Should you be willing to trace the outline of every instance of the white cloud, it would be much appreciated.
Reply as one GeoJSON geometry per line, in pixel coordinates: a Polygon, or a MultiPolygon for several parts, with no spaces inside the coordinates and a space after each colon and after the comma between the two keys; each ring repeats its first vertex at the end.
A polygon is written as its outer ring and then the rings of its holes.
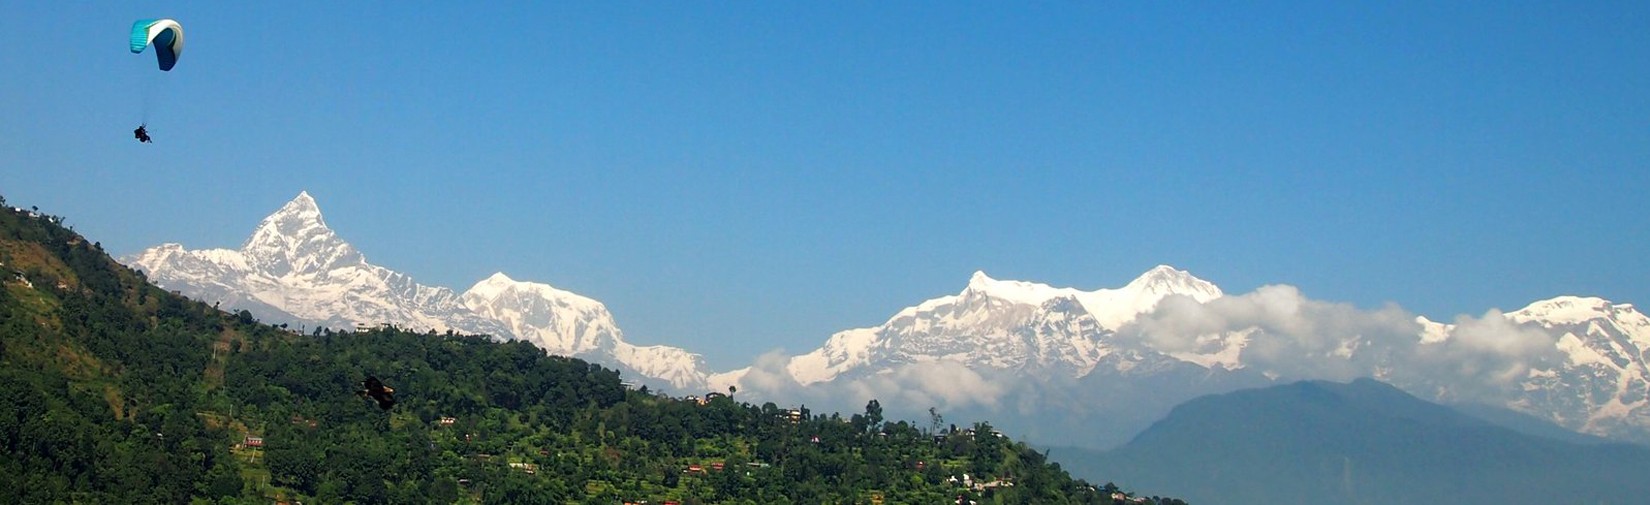
{"type": "Polygon", "coordinates": [[[935,361],[901,365],[891,371],[851,380],[847,384],[867,400],[871,398],[890,398],[906,404],[935,406],[942,408],[957,408],[977,405],[995,409],[1005,389],[998,383],[987,379],[980,373],[954,361],[935,361]]]}
{"type": "Polygon", "coordinates": [[[1169,354],[1202,352],[1212,339],[1247,338],[1240,359],[1245,366],[1285,379],[1323,379],[1344,380],[1357,377],[1377,377],[1414,390],[1442,391],[1449,399],[1494,402],[1510,398],[1531,369],[1550,366],[1560,359],[1556,337],[1537,327],[1516,324],[1494,309],[1479,317],[1459,316],[1448,339],[1422,345],[1421,328],[1416,315],[1393,304],[1376,309],[1361,309],[1349,304],[1309,299],[1293,286],[1271,284],[1246,294],[1229,296],[1201,303],[1183,296],[1171,297],[1120,331],[1119,339],[1169,354]]]}
{"type": "Polygon", "coordinates": [[[778,351],[763,354],[739,381],[740,391],[761,398],[782,398],[788,401],[813,406],[816,412],[837,411],[848,413],[856,412],[872,399],[877,399],[886,406],[902,406],[919,410],[934,407],[944,410],[974,407],[997,409],[1008,388],[1004,383],[1007,377],[987,377],[987,372],[975,371],[955,361],[938,361],[904,364],[869,375],[844,377],[831,381],[802,385],[791,376],[786,368],[789,358],[778,351]]]}
{"type": "MultiPolygon", "coordinates": [[[[1116,352],[1180,355],[1224,356],[1241,344],[1238,362],[1247,372],[1260,372],[1277,380],[1378,378],[1428,399],[1498,404],[1517,398],[1531,370],[1549,368],[1563,363],[1555,336],[1538,327],[1516,324],[1494,309],[1479,317],[1459,316],[1447,338],[1422,344],[1422,326],[1417,315],[1393,304],[1370,309],[1309,298],[1291,285],[1269,285],[1248,293],[1228,296],[1201,303],[1186,296],[1171,296],[1108,339],[1116,352]]],[[[858,412],[875,397],[894,415],[917,415],[932,406],[944,412],[1015,412],[1033,417],[1059,411],[1064,416],[1092,414],[1115,417],[1118,398],[1139,400],[1129,388],[1164,387],[1174,381],[1155,385],[1097,383],[1068,378],[1054,380],[1015,370],[975,370],[953,361],[906,363],[884,370],[856,370],[831,381],[802,386],[786,370],[790,357],[776,351],[762,356],[740,380],[739,387],[759,398],[777,398],[808,405],[816,412],[858,412]]],[[[1221,391],[1221,386],[1211,383],[1177,390],[1186,395],[1221,391]]]]}
{"type": "Polygon", "coordinates": [[[1363,310],[1348,304],[1309,300],[1294,286],[1268,285],[1246,294],[1222,297],[1202,304],[1183,296],[1168,297],[1154,309],[1120,331],[1120,338],[1166,353],[1199,352],[1212,337],[1223,338],[1248,338],[1240,359],[1247,366],[1284,377],[1324,379],[1345,379],[1370,375],[1377,359],[1398,349],[1412,346],[1418,341],[1420,329],[1412,314],[1391,305],[1375,310],[1363,310]]]}
{"type": "Polygon", "coordinates": [[[1564,357],[1557,347],[1557,337],[1536,326],[1518,324],[1507,318],[1499,310],[1490,310],[1481,317],[1458,316],[1448,338],[1439,342],[1419,346],[1415,358],[1426,367],[1417,367],[1432,373],[1424,378],[1436,381],[1453,396],[1478,401],[1505,400],[1527,376],[1532,368],[1549,368],[1560,364],[1564,357]]]}
{"type": "Polygon", "coordinates": [[[785,368],[790,358],[779,349],[760,355],[749,369],[739,380],[739,386],[749,392],[774,392],[795,390],[800,386],[785,368]]]}

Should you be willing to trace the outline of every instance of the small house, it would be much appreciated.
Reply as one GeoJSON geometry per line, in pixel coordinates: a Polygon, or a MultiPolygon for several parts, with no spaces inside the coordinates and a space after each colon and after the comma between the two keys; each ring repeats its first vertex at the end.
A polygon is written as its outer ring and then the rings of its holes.
{"type": "Polygon", "coordinates": [[[538,465],[531,463],[526,463],[514,462],[509,464],[510,467],[524,472],[529,475],[535,475],[538,468],[538,465]]]}
{"type": "Polygon", "coordinates": [[[728,395],[717,392],[709,392],[702,398],[697,400],[698,404],[702,406],[706,405],[719,398],[726,398],[728,395]]]}

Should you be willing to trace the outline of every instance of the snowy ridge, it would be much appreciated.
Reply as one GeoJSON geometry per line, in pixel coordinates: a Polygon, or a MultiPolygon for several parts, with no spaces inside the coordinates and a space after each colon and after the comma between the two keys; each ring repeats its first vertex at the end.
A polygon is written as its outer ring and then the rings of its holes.
{"type": "Polygon", "coordinates": [[[1650,319],[1629,304],[1617,304],[1595,297],[1562,296],[1537,302],[1505,315],[1510,321],[1538,326],[1557,336],[1556,348],[1566,357],[1563,362],[1549,367],[1533,369],[1524,384],[1525,389],[1544,393],[1519,401],[1515,408],[1551,418],[1562,425],[1582,432],[1611,437],[1650,439],[1650,390],[1650,319]]]}
{"type": "Polygon", "coordinates": [[[646,346],[635,346],[616,339],[610,352],[614,359],[641,375],[661,380],[680,390],[703,386],[707,381],[706,367],[700,354],[689,352],[681,348],[662,345],[646,346]]]}
{"type": "Polygon", "coordinates": [[[1187,272],[1165,265],[1160,265],[1149,270],[1121,289],[1109,290],[1104,289],[1078,295],[1084,306],[1104,328],[1114,331],[1143,313],[1151,310],[1166,297],[1173,295],[1186,295],[1198,302],[1207,302],[1224,296],[1223,292],[1214,284],[1195,277],[1187,272]]]}
{"type": "Polygon", "coordinates": [[[497,273],[475,285],[461,297],[463,305],[481,316],[502,323],[510,334],[519,339],[531,341],[550,352],[570,356],[597,350],[610,345],[609,341],[622,340],[619,329],[604,305],[592,299],[554,288],[545,284],[514,281],[502,273],[497,273]]]}
{"type": "Polygon", "coordinates": [[[366,265],[365,258],[352,246],[341,239],[326,225],[314,198],[302,191],[297,197],[263,220],[240,250],[252,263],[253,269],[277,276],[294,275],[324,275],[338,268],[366,265]]]}
{"type": "MultiPolygon", "coordinates": [[[[1079,301],[1084,309],[1105,329],[1115,330],[1155,307],[1158,302],[1171,295],[1185,295],[1201,303],[1223,296],[1223,292],[1215,285],[1167,265],[1159,265],[1142,274],[1122,288],[1085,291],[1072,288],[1056,288],[1035,282],[996,280],[981,271],[974,272],[963,294],[976,293],[1019,304],[1038,306],[1058,297],[1072,297],[1079,301]]],[[[919,310],[953,302],[955,298],[945,297],[924,302],[915,309],[919,310]]]]}
{"type": "MultiPolygon", "coordinates": [[[[1352,372],[1395,382],[1421,396],[1447,402],[1505,395],[1503,405],[1582,432],[1625,440],[1650,441],[1650,319],[1631,306],[1596,298],[1561,296],[1504,314],[1491,310],[1484,318],[1504,318],[1510,325],[1462,316],[1468,327],[1433,321],[1392,308],[1371,311],[1303,298],[1295,288],[1273,285],[1232,299],[1212,284],[1171,267],[1159,265],[1121,288],[1086,291],[1031,282],[998,280],[976,271],[960,293],[931,299],[901,310],[880,326],[836,332],[818,349],[785,359],[782,372],[801,386],[823,387],[842,382],[850,393],[882,386],[925,364],[946,363],[998,377],[1018,377],[1039,385],[1073,380],[1098,387],[1097,392],[1042,391],[1055,397],[1083,398],[1088,394],[1111,395],[1182,396],[1172,403],[1261,381],[1332,378],[1352,372]],[[1508,384],[1504,375],[1487,378],[1495,384],[1478,384],[1438,370],[1480,367],[1524,366],[1528,377],[1508,384]],[[1174,296],[1184,297],[1172,311],[1154,314],[1158,304],[1174,296]],[[1180,384],[1178,394],[1151,390],[1153,383],[1180,384]],[[1159,325],[1139,325],[1150,312],[1159,325]],[[1541,351],[1541,341],[1551,342],[1550,352],[1541,351]]],[[[710,376],[714,385],[744,385],[751,368],[710,376]]],[[[904,385],[942,396],[965,386],[920,381],[904,385]]],[[[977,385],[964,396],[990,397],[1001,389],[977,385]]],[[[1067,407],[1044,405],[1057,413],[1067,407]]],[[[772,382],[770,371],[758,381],[772,382]]]]}
{"type": "Polygon", "coordinates": [[[350,328],[388,323],[416,330],[459,331],[470,333],[497,333],[499,326],[474,316],[458,304],[458,296],[449,289],[420,285],[405,275],[368,263],[363,255],[327,227],[313,198],[305,191],[260,222],[240,250],[215,249],[190,251],[177,244],[163,244],[122,260],[145,273],[160,286],[177,289],[202,300],[220,302],[230,310],[246,309],[273,323],[350,328]]]}
{"type": "Polygon", "coordinates": [[[1420,343],[1425,344],[1434,344],[1439,343],[1447,339],[1454,326],[1446,324],[1434,322],[1424,317],[1417,316],[1415,320],[1422,328],[1420,335],[1420,343]]]}
{"type": "Polygon", "coordinates": [[[849,330],[835,334],[821,348],[792,358],[785,368],[796,381],[803,385],[829,381],[852,370],[877,368],[891,364],[947,360],[985,368],[1019,370],[1032,373],[1074,377],[1086,376],[1112,349],[1102,338],[1170,296],[1181,295],[1202,302],[1223,296],[1219,288],[1184,271],[1158,265],[1122,288],[1087,291],[1022,281],[997,280],[977,270],[961,293],[928,300],[900,311],[880,327],[849,330]]]}
{"type": "Polygon", "coordinates": [[[829,380],[846,371],[870,363],[872,347],[879,343],[877,328],[863,328],[844,331],[831,336],[823,346],[811,352],[792,358],[786,368],[793,378],[802,384],[811,384],[829,380]]]}
{"type": "Polygon", "coordinates": [[[1535,302],[1519,310],[1505,314],[1508,318],[1521,323],[1532,322],[1555,325],[1562,324],[1577,324],[1602,317],[1619,319],[1641,332],[1650,331],[1650,322],[1630,304],[1618,304],[1596,297],[1562,296],[1535,302]]]}
{"type": "Polygon", "coordinates": [[[260,222],[241,249],[188,250],[176,243],[161,244],[121,260],[144,273],[156,284],[204,301],[220,303],[227,310],[248,310],[267,322],[349,329],[389,324],[417,331],[452,331],[527,340],[548,351],[610,364],[677,388],[698,387],[706,378],[701,357],[677,348],[662,346],[640,347],[626,343],[606,307],[595,300],[543,284],[516,281],[500,273],[483,280],[461,296],[448,288],[418,284],[410,276],[368,263],[365,257],[327,226],[317,204],[305,191],[260,222]]]}

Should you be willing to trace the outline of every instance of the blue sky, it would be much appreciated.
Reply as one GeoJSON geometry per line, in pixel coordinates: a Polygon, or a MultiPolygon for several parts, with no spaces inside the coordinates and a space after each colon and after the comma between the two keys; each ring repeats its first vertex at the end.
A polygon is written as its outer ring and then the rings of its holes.
{"type": "Polygon", "coordinates": [[[1293,284],[1313,298],[1373,307],[1390,301],[1440,321],[1568,293],[1650,304],[1650,203],[1650,5],[1643,2],[1506,2],[982,3],[945,2],[492,4],[137,2],[34,3],[9,6],[0,26],[13,42],[0,56],[0,193],[13,203],[50,211],[120,255],[166,241],[193,248],[238,247],[259,220],[304,189],[316,197],[333,228],[377,263],[459,291],[496,271],[582,293],[607,303],[632,342],[684,345],[724,370],[777,347],[804,353],[838,330],[874,325],[906,305],[961,290],[972,272],[1088,289],[1119,286],[1156,264],[1174,264],[1236,293],[1275,283],[1293,284]],[[124,48],[132,19],[171,16],[186,26],[186,50],[173,73],[154,72],[152,54],[132,55],[124,48]],[[133,143],[129,130],[147,119],[157,143],[133,143]]]}

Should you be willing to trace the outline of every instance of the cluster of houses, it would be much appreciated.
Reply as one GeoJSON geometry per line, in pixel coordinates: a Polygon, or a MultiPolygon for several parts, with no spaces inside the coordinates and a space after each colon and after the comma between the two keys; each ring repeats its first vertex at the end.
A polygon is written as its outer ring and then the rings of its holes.
{"type": "Polygon", "coordinates": [[[536,475],[538,469],[538,465],[533,463],[513,462],[508,465],[514,469],[521,471],[529,475],[536,475]]]}
{"type": "MultiPolygon", "coordinates": [[[[943,444],[952,436],[960,436],[966,438],[974,438],[977,433],[973,428],[958,429],[954,427],[948,431],[943,430],[938,433],[933,434],[932,438],[935,444],[943,444]]],[[[1005,434],[997,430],[992,430],[991,434],[998,438],[1006,438],[1005,434]]]]}
{"type": "MultiPolygon", "coordinates": [[[[521,462],[509,462],[508,466],[513,469],[529,475],[536,475],[539,469],[539,465],[535,463],[521,462]]],[[[457,417],[443,416],[437,419],[437,427],[451,427],[457,424],[457,417]]],[[[494,455],[487,453],[476,453],[468,457],[479,462],[488,462],[494,460],[494,455]]],[[[468,433],[463,435],[466,442],[473,442],[476,438],[476,434],[468,433]]],[[[549,450],[541,449],[537,451],[539,456],[546,457],[550,455],[549,450]]],[[[468,485],[468,479],[460,479],[460,485],[468,485]]]]}
{"type": "Polygon", "coordinates": [[[686,399],[695,403],[700,406],[705,406],[718,399],[727,397],[726,394],[718,392],[709,392],[703,397],[691,395],[687,396],[686,399]]]}
{"type": "MultiPolygon", "coordinates": [[[[694,402],[700,406],[706,406],[718,399],[728,397],[728,395],[718,392],[708,392],[702,397],[694,395],[685,396],[686,400],[694,402]]],[[[788,421],[794,424],[800,423],[804,417],[804,412],[800,409],[786,409],[777,414],[780,418],[788,421]]]]}
{"type": "Polygon", "coordinates": [[[947,479],[948,483],[970,489],[976,492],[981,492],[1001,488],[1014,487],[1013,479],[1005,479],[1001,478],[988,481],[977,480],[972,478],[969,474],[965,473],[960,476],[952,476],[947,479]]]}
{"type": "MultiPolygon", "coordinates": [[[[683,471],[683,473],[690,474],[706,474],[707,470],[704,465],[696,464],[689,464],[683,471]]],[[[718,461],[710,464],[710,470],[721,471],[725,469],[725,463],[718,461]]]]}
{"type": "MultiPolygon", "coordinates": [[[[725,470],[725,462],[718,461],[712,462],[707,466],[700,464],[690,464],[683,469],[683,474],[696,475],[701,475],[708,474],[709,471],[721,471],[725,470]]],[[[751,461],[746,463],[746,466],[750,468],[767,468],[772,466],[768,463],[751,461]]]]}

